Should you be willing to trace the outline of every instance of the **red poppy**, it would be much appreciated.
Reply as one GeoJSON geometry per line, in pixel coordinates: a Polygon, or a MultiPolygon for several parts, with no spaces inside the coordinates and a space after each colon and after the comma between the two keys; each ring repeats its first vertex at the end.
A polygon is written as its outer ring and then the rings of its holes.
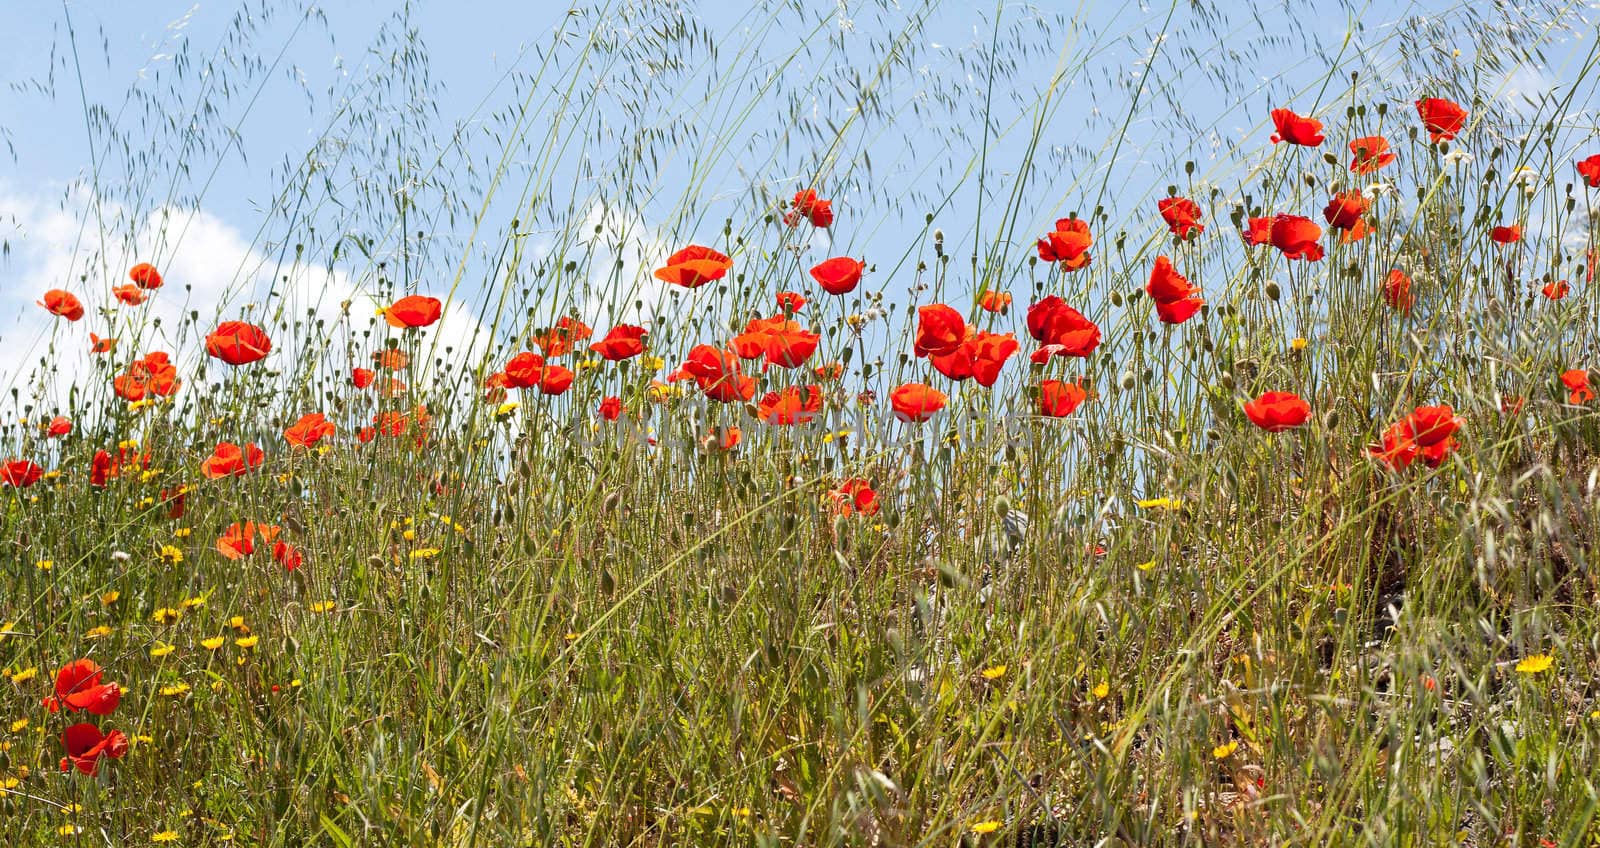
{"type": "Polygon", "coordinates": [[[42,306],[53,314],[75,322],[84,316],[85,310],[78,298],[69,292],[59,289],[51,289],[46,292],[38,305],[42,306]]]}
{"type": "Polygon", "coordinates": [[[732,340],[732,348],[741,358],[750,359],[765,356],[767,364],[788,368],[797,368],[813,355],[821,338],[820,334],[808,331],[795,322],[780,314],[769,318],[755,319],[748,323],[744,332],[732,340]]]}
{"type": "Polygon", "coordinates": [[[555,365],[548,365],[542,369],[538,385],[542,395],[557,396],[566,392],[570,387],[575,377],[574,372],[566,367],[555,365]]]}
{"type": "Polygon", "coordinates": [[[1594,394],[1589,384],[1589,372],[1585,369],[1572,369],[1563,372],[1560,376],[1561,383],[1569,390],[1569,403],[1576,405],[1583,404],[1594,398],[1594,394]]]}
{"type": "Polygon", "coordinates": [[[736,354],[703,344],[691,349],[682,367],[683,372],[695,379],[698,386],[707,397],[720,402],[749,401],[754,395],[755,379],[742,374],[736,354]]]}
{"type": "Polygon", "coordinates": [[[797,192],[794,196],[790,210],[785,214],[784,219],[789,226],[796,226],[802,218],[810,221],[814,227],[825,228],[832,226],[834,218],[831,206],[831,201],[820,199],[815,190],[809,188],[797,192]]]}
{"type": "Polygon", "coordinates": [[[979,332],[969,329],[967,338],[959,346],[947,353],[930,355],[930,363],[944,376],[957,380],[973,378],[981,385],[988,387],[995,383],[1004,364],[1020,348],[1012,333],[999,334],[988,332],[979,332]]]}
{"type": "Polygon", "coordinates": [[[1500,407],[1502,413],[1510,415],[1520,414],[1525,404],[1526,398],[1520,396],[1502,397],[1500,407]]]}
{"type": "Polygon", "coordinates": [[[1082,357],[1088,357],[1101,342],[1101,333],[1098,326],[1053,294],[1029,306],[1026,321],[1030,335],[1044,346],[1033,358],[1035,362],[1042,362],[1052,355],[1082,357]]]}
{"type": "Polygon", "coordinates": [[[90,351],[94,354],[100,354],[113,352],[117,343],[117,339],[113,338],[102,338],[92,332],[90,333],[91,345],[90,351]]]}
{"type": "Polygon", "coordinates": [[[592,337],[592,329],[581,321],[568,316],[563,316],[558,319],[553,327],[535,333],[531,340],[534,345],[538,346],[546,357],[553,358],[562,356],[574,349],[576,344],[592,337]]]}
{"type": "Polygon", "coordinates": [[[213,454],[202,462],[202,470],[207,479],[216,479],[228,476],[243,476],[253,469],[260,466],[264,459],[264,453],[257,445],[251,443],[242,448],[236,444],[228,442],[219,442],[215,448],[213,454]]]}
{"type": "Polygon", "coordinates": [[[241,321],[227,321],[220,324],[215,331],[206,337],[206,350],[209,355],[233,366],[239,366],[257,361],[265,357],[271,350],[271,342],[264,330],[256,325],[241,321]]]}
{"type": "Polygon", "coordinates": [[[418,295],[408,295],[397,300],[383,311],[384,318],[390,326],[398,328],[414,328],[427,327],[438,321],[442,314],[442,303],[436,298],[418,295]]]}
{"type": "Polygon", "coordinates": [[[163,489],[160,494],[160,502],[167,507],[167,518],[174,520],[182,518],[186,510],[186,504],[187,486],[180,486],[174,489],[163,489]]]}
{"type": "Polygon", "coordinates": [[[139,306],[146,300],[146,293],[137,286],[129,284],[113,287],[112,291],[115,298],[126,306],[139,306]]]}
{"type": "Polygon", "coordinates": [[[110,479],[119,477],[125,468],[149,468],[150,454],[146,453],[142,455],[130,447],[120,447],[115,455],[103,450],[98,450],[91,461],[90,484],[96,487],[104,487],[110,479]]]}
{"type": "Polygon", "coordinates": [[[615,396],[608,396],[603,398],[598,408],[598,415],[608,421],[616,421],[625,411],[620,398],[615,396]]]}
{"type": "Polygon", "coordinates": [[[358,389],[364,389],[370,386],[376,378],[375,372],[371,370],[357,367],[352,370],[352,384],[358,389]]]}
{"type": "Polygon", "coordinates": [[[1303,146],[1318,147],[1326,139],[1322,133],[1323,123],[1319,120],[1301,116],[1286,107],[1271,110],[1270,115],[1276,130],[1270,140],[1275,144],[1282,142],[1303,146]]]}
{"type": "Polygon", "coordinates": [[[6,485],[15,488],[25,488],[34,485],[43,475],[44,469],[35,463],[25,460],[15,459],[6,462],[0,466],[0,481],[6,485]]]}
{"type": "Polygon", "coordinates": [[[1570,292],[1570,287],[1568,281],[1563,280],[1546,283],[1541,289],[1541,293],[1548,299],[1553,300],[1560,300],[1566,297],[1570,292]]]}
{"type": "Polygon", "coordinates": [[[156,289],[161,287],[163,283],[163,277],[154,266],[148,263],[142,262],[131,267],[128,273],[129,278],[139,287],[145,289],[156,289]]]}
{"type": "Polygon", "coordinates": [[[603,339],[589,346],[590,350],[599,354],[603,358],[610,361],[620,361],[640,355],[645,351],[644,337],[648,334],[646,329],[634,325],[617,325],[612,328],[603,339]]]}
{"type": "Polygon", "coordinates": [[[137,359],[130,363],[128,372],[113,379],[113,388],[119,397],[130,402],[142,400],[149,394],[160,396],[171,396],[183,385],[176,377],[176,367],[171,363],[167,354],[159,351],[150,353],[141,359],[137,359]]]}
{"type": "Polygon", "coordinates": [[[66,728],[61,735],[61,741],[67,755],[60,760],[61,771],[68,771],[74,767],[83,774],[93,777],[97,774],[101,757],[118,759],[125,755],[129,746],[126,736],[119,730],[113,730],[108,734],[103,734],[95,725],[88,723],[79,723],[66,728]]]}
{"type": "Polygon", "coordinates": [[[373,420],[377,434],[395,437],[403,435],[409,428],[410,420],[408,416],[401,412],[387,411],[374,416],[373,420]]]}
{"type": "Polygon", "coordinates": [[[1491,229],[1490,234],[1491,240],[1500,244],[1510,244],[1520,241],[1522,237],[1521,227],[1518,225],[1510,225],[1508,226],[1496,226],[1491,229]]]}
{"type": "Polygon", "coordinates": [[[907,383],[896,388],[889,394],[894,416],[901,421],[912,423],[920,423],[928,420],[944,408],[948,399],[944,393],[920,383],[907,383]]]}
{"type": "Polygon", "coordinates": [[[1449,100],[1438,98],[1418,99],[1415,104],[1425,129],[1429,133],[1431,141],[1435,143],[1454,139],[1464,126],[1468,112],[1457,104],[1449,100]]]}
{"type": "Polygon", "coordinates": [[[710,282],[723,278],[732,267],[732,261],[728,256],[710,248],[697,245],[691,245],[669,256],[666,266],[655,270],[653,275],[662,281],[687,288],[696,288],[710,282]]]}
{"type": "Polygon", "coordinates": [[[775,295],[779,309],[787,314],[799,313],[807,303],[807,299],[799,293],[790,291],[783,291],[775,295]]]}
{"type": "Polygon", "coordinates": [[[1064,218],[1056,220],[1055,229],[1037,242],[1038,256],[1044,262],[1060,262],[1067,271],[1076,271],[1091,264],[1092,258],[1088,251],[1094,241],[1087,221],[1076,218],[1064,218]]]}
{"type": "Polygon", "coordinates": [[[1383,286],[1382,294],[1384,302],[1390,307],[1403,312],[1409,312],[1414,305],[1414,301],[1411,291],[1412,279],[1399,269],[1391,269],[1383,286]]]}
{"type": "Polygon", "coordinates": [[[1457,446],[1454,435],[1461,426],[1461,421],[1449,405],[1419,406],[1410,414],[1385,430],[1379,443],[1368,447],[1369,454],[1396,470],[1404,469],[1420,456],[1429,467],[1438,467],[1457,446]]]}
{"type": "Polygon", "coordinates": [[[1335,194],[1324,209],[1324,217],[1331,227],[1343,230],[1351,230],[1362,222],[1362,218],[1370,208],[1370,201],[1359,191],[1347,191],[1335,194]]]}
{"type": "Polygon", "coordinates": [[[1318,241],[1322,234],[1321,227],[1306,217],[1286,214],[1275,215],[1270,233],[1271,243],[1281,251],[1286,258],[1317,262],[1323,258],[1324,252],[1318,241]]]}
{"type": "Polygon", "coordinates": [[[310,413],[303,416],[284,431],[285,440],[291,445],[298,447],[312,447],[324,438],[333,436],[336,432],[335,425],[327,420],[323,413],[310,413]]]}
{"type": "Polygon", "coordinates": [[[945,304],[931,304],[918,308],[918,324],[914,341],[914,351],[917,357],[951,354],[964,343],[967,336],[965,320],[958,311],[945,304]]]}
{"type": "Polygon", "coordinates": [[[373,361],[379,368],[392,371],[404,369],[409,363],[409,358],[405,352],[395,348],[386,348],[372,354],[373,361]]]}
{"type": "Polygon", "coordinates": [[[1309,404],[1294,393],[1273,391],[1264,393],[1254,400],[1247,402],[1244,406],[1244,410],[1251,423],[1269,432],[1276,433],[1301,426],[1309,420],[1311,413],[1309,404]]]}
{"type": "Polygon", "coordinates": [[[842,515],[858,514],[863,515],[875,515],[880,512],[881,506],[879,499],[869,480],[862,478],[851,478],[844,481],[830,493],[835,512],[842,515]]]}
{"type": "Polygon", "coordinates": [[[810,276],[827,292],[834,295],[843,295],[855,289],[861,280],[865,265],[863,261],[848,257],[835,257],[826,260],[810,269],[810,276]]]}
{"type": "Polygon", "coordinates": [[[1187,239],[1191,234],[1202,233],[1205,228],[1199,221],[1201,214],[1200,207],[1194,201],[1179,197],[1168,197],[1159,201],[1158,206],[1161,215],[1174,235],[1181,239],[1187,239]]]}
{"type": "Polygon", "coordinates": [[[1175,270],[1169,258],[1163,255],[1157,257],[1145,291],[1156,304],[1159,321],[1170,324],[1180,324],[1197,313],[1205,302],[1199,297],[1199,290],[1175,270]]]}
{"type": "Polygon", "coordinates": [[[538,385],[545,366],[545,360],[542,355],[531,352],[522,352],[510,358],[503,372],[505,386],[511,388],[528,388],[538,385]]]}
{"type": "Polygon", "coordinates": [[[1271,231],[1274,220],[1272,216],[1248,218],[1246,227],[1240,232],[1247,245],[1256,246],[1272,244],[1271,231]]]}
{"type": "Polygon", "coordinates": [[[47,434],[51,437],[62,437],[71,433],[73,426],[71,420],[62,416],[56,416],[49,421],[45,428],[47,434]]]}
{"type": "Polygon", "coordinates": [[[1397,157],[1390,150],[1387,140],[1381,136],[1369,136],[1356,139],[1350,142],[1349,147],[1354,157],[1350,165],[1351,171],[1361,174],[1373,173],[1395,161],[1397,157]]]}
{"type": "Polygon", "coordinates": [[[792,425],[809,423],[821,412],[822,400],[820,388],[815,385],[786,387],[781,390],[767,393],[758,404],[758,416],[762,422],[771,425],[792,425]]]}
{"type": "Polygon", "coordinates": [[[294,571],[303,565],[304,559],[303,551],[298,547],[282,541],[278,541],[273,543],[273,558],[288,571],[294,571]]]}
{"type": "Polygon", "coordinates": [[[1419,448],[1411,437],[1403,421],[1392,425],[1383,432],[1380,442],[1367,446],[1368,453],[1394,470],[1402,470],[1414,462],[1419,452],[1419,448]]]}
{"type": "Polygon", "coordinates": [[[1070,415],[1087,399],[1088,393],[1080,383],[1070,383],[1058,380],[1045,380],[1040,383],[1039,394],[1040,414],[1049,417],[1065,417],[1070,415]]]}
{"type": "Polygon", "coordinates": [[[62,707],[75,711],[84,711],[97,716],[105,716],[111,714],[121,701],[122,689],[117,683],[100,683],[104,672],[94,661],[86,658],[75,660],[59,669],[55,678],[54,694],[44,700],[44,705],[52,713],[59,712],[62,707]]]}
{"type": "Polygon", "coordinates": [[[730,426],[726,427],[711,427],[700,440],[700,445],[707,450],[714,449],[725,451],[734,450],[740,444],[742,437],[741,430],[737,427],[730,426]]]}
{"type": "Polygon", "coordinates": [[[1589,187],[1600,187],[1600,154],[1596,154],[1576,162],[1576,168],[1589,187]]]}
{"type": "Polygon", "coordinates": [[[981,295],[979,301],[980,308],[992,313],[1005,313],[1013,302],[1012,296],[1008,293],[992,289],[987,289],[981,295]]]}

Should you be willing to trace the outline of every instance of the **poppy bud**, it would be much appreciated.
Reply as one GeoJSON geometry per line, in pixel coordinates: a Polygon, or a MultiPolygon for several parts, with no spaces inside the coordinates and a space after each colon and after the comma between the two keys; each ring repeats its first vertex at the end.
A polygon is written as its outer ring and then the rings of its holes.
{"type": "Polygon", "coordinates": [[[1376,111],[1379,117],[1385,116],[1387,112],[1387,103],[1380,101],[1376,106],[1376,111]]]}
{"type": "Polygon", "coordinates": [[[1205,432],[1205,438],[1210,442],[1220,441],[1221,437],[1220,432],[1214,429],[1208,428],[1205,432]]]}
{"type": "Polygon", "coordinates": [[[935,229],[933,232],[933,237],[936,242],[944,242],[944,235],[941,229],[935,229]]]}
{"type": "Polygon", "coordinates": [[[1218,383],[1224,390],[1232,391],[1236,385],[1232,373],[1224,372],[1219,376],[1218,383]]]}
{"type": "Polygon", "coordinates": [[[1338,164],[1338,159],[1333,153],[1324,153],[1323,158],[1326,163],[1332,165],[1338,164]]]}
{"type": "Polygon", "coordinates": [[[613,512],[620,503],[620,492],[613,491],[607,495],[602,504],[602,514],[609,514],[613,512]]]}
{"type": "Polygon", "coordinates": [[[1332,430],[1337,428],[1339,421],[1339,415],[1337,409],[1331,409],[1323,416],[1323,425],[1325,429],[1332,430]]]}
{"type": "Polygon", "coordinates": [[[609,569],[602,569],[600,579],[600,587],[603,594],[609,596],[614,593],[616,586],[614,577],[609,569]]]}
{"type": "Polygon", "coordinates": [[[1281,294],[1281,290],[1275,281],[1268,281],[1264,288],[1264,292],[1270,301],[1277,302],[1280,298],[1281,294]]]}
{"type": "Polygon", "coordinates": [[[1012,504],[1008,498],[1002,496],[995,501],[994,508],[996,517],[1003,519],[1007,517],[1012,509],[1012,504]]]}
{"type": "Polygon", "coordinates": [[[1110,300],[1113,306],[1120,308],[1124,303],[1124,298],[1119,290],[1113,290],[1110,295],[1110,300]]]}
{"type": "Polygon", "coordinates": [[[899,528],[901,521],[901,515],[896,511],[891,511],[884,516],[884,522],[889,528],[894,529],[899,528]]]}
{"type": "Polygon", "coordinates": [[[1130,372],[1125,372],[1120,379],[1120,387],[1125,391],[1130,391],[1135,387],[1136,383],[1135,375],[1130,372]]]}

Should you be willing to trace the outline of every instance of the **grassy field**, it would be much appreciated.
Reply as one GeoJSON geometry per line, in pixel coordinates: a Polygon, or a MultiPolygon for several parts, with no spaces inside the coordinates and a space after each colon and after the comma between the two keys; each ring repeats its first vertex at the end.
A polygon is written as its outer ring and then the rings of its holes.
{"type": "MultiPolygon", "coordinates": [[[[83,107],[92,161],[64,207],[82,233],[71,264],[22,316],[25,359],[0,423],[0,843],[7,845],[974,845],[1600,845],[1600,571],[1587,560],[1600,538],[1599,294],[1595,288],[1600,189],[1593,44],[1563,88],[1508,108],[1481,80],[1548,51],[1576,6],[1497,11],[1460,10],[1386,35],[1404,79],[1370,86],[1334,62],[1295,98],[1219,83],[1255,124],[1209,161],[1134,139],[1146,130],[1192,138],[1179,71],[1202,77],[1292,34],[1218,6],[1158,8],[1132,84],[1103,92],[1105,143],[1056,138],[1094,68],[1087,31],[1002,6],[982,16],[972,89],[916,81],[931,10],[857,9],[865,49],[829,14],[763,7],[724,32],[656,3],[571,14],[463,126],[435,124],[427,51],[399,14],[371,48],[381,70],[349,80],[303,159],[279,163],[247,267],[192,270],[205,175],[276,68],[224,50],[181,60],[118,110],[83,107]],[[1123,145],[1160,169],[1145,195],[1123,145]],[[802,69],[850,66],[850,91],[802,69]],[[911,145],[876,171],[866,154],[911,145]],[[1451,58],[1435,26],[1472,48],[1451,58]]],[[[236,20],[224,45],[261,44],[258,29],[317,16],[269,4],[236,20]]],[[[99,38],[67,21],[63,45],[90,51],[99,38]]]]}

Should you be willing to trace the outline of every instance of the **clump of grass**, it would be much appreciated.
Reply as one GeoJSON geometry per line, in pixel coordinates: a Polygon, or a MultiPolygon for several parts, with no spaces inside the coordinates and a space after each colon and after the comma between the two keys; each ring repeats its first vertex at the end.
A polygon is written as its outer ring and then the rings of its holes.
{"type": "MultiPolygon", "coordinates": [[[[32,312],[40,365],[16,379],[0,443],[44,476],[4,490],[5,592],[0,595],[0,829],[12,844],[918,844],[1584,844],[1595,836],[1597,586],[1587,559],[1598,530],[1595,408],[1558,376],[1594,365],[1594,193],[1568,169],[1592,152],[1592,52],[1566,88],[1511,112],[1471,80],[1535,58],[1577,13],[1522,8],[1518,25],[1465,9],[1323,56],[1311,35],[1205,5],[1160,12],[1155,39],[1130,20],[1088,21],[997,7],[971,46],[943,53],[927,45],[943,11],[882,5],[828,14],[762,6],[721,27],[673,7],[619,3],[562,17],[461,126],[440,126],[428,52],[403,11],[379,31],[372,62],[333,91],[316,144],[279,168],[249,265],[219,271],[227,285],[172,278],[141,307],[111,299],[133,260],[180,263],[208,182],[196,162],[227,162],[227,136],[276,69],[233,48],[276,31],[291,45],[321,19],[292,4],[238,17],[210,61],[188,55],[114,110],[84,101],[93,168],[77,192],[84,236],[65,285],[93,307],[83,323],[32,312]],[[1054,294],[1083,311],[1104,336],[1090,357],[1008,361],[992,388],[948,380],[912,351],[918,307],[945,302],[979,330],[1025,336],[1027,306],[1054,294]],[[793,318],[821,336],[805,367],[761,370],[750,402],[715,403],[694,379],[667,380],[696,344],[727,345],[787,289],[810,300],[793,318]],[[45,710],[57,667],[90,656],[126,691],[111,717],[132,745],[93,776],[59,770],[66,715],[45,710]],[[1369,197],[1365,239],[1323,235],[1319,262],[1244,243],[1239,231],[1278,212],[1311,217],[1343,190],[1369,197]],[[1449,404],[1464,423],[1447,455],[1393,469],[1370,454],[1391,424],[1428,404],[1449,404]],[[1250,99],[1251,139],[1196,163],[1185,79],[1250,99]],[[552,329],[647,322],[648,353],[622,362],[551,350],[552,329]],[[1288,45],[1328,67],[1304,90],[1251,94],[1233,70],[1288,45]],[[1198,286],[1207,307],[1178,326],[1159,323],[1144,282],[1161,254],[1198,286]],[[731,256],[729,275],[690,292],[654,284],[650,271],[691,241],[731,256]],[[1076,272],[1039,260],[1033,242],[1063,215],[1088,222],[1094,260],[1076,272]],[[227,318],[263,327],[274,353],[235,368],[206,356],[206,335],[227,318]],[[538,348],[575,376],[559,395],[494,382],[514,354],[538,348]],[[182,388],[131,403],[112,382],[153,350],[171,352],[182,388]],[[1269,108],[1316,110],[1328,139],[1319,150],[1267,144],[1269,108]],[[1295,392],[1311,409],[1301,426],[1267,434],[1241,408],[1265,391],[1295,392]],[[805,272],[824,257],[867,252],[866,282],[844,297],[820,293],[805,272]],[[1419,93],[1461,100],[1471,116],[1455,141],[1431,142],[1412,105],[1419,93]],[[947,390],[949,407],[920,425],[890,414],[892,389],[911,381],[947,390]],[[814,385],[822,403],[811,421],[764,424],[762,394],[814,385]],[[376,312],[413,292],[443,301],[439,323],[400,330],[376,312]],[[836,203],[832,228],[786,224],[794,193],[811,186],[836,203]],[[201,465],[224,442],[265,448],[261,465],[211,479],[201,465]],[[1155,207],[1167,195],[1196,200],[1206,231],[1175,239],[1155,207]],[[1043,379],[1080,383],[1089,397],[1066,418],[1038,414],[1043,379]],[[1371,174],[1352,173],[1348,142],[1383,134],[1399,159],[1371,174]],[[316,411],[338,427],[320,446],[293,448],[283,430],[316,411]],[[1080,86],[1111,106],[1059,144],[1080,86]],[[1383,296],[1394,269],[1411,279],[1408,310],[1383,296]],[[1130,176],[1132,157],[1164,164],[1148,187],[1130,176]],[[119,340],[115,352],[89,355],[87,329],[119,340]],[[985,290],[1014,296],[1010,313],[979,308],[985,290]],[[1463,62],[1432,48],[1455,38],[1476,48],[1463,62]],[[1513,223],[1523,239],[1499,244],[1490,228],[1513,223]]],[[[87,42],[67,23],[66,56],[87,42]]]]}

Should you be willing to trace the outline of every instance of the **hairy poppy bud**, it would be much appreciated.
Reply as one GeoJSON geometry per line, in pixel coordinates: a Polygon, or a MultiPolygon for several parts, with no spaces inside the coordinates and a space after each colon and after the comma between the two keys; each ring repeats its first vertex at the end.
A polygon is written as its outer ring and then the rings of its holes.
{"type": "Polygon", "coordinates": [[[1114,307],[1122,307],[1124,303],[1124,298],[1119,290],[1113,290],[1110,295],[1110,301],[1114,307]]]}
{"type": "Polygon", "coordinates": [[[1007,517],[1012,509],[1012,504],[1008,498],[1002,496],[995,501],[994,508],[996,517],[1003,519],[1007,517]]]}
{"type": "Polygon", "coordinates": [[[1264,292],[1268,299],[1276,303],[1281,298],[1281,290],[1275,281],[1268,281],[1264,288],[1264,292]]]}

